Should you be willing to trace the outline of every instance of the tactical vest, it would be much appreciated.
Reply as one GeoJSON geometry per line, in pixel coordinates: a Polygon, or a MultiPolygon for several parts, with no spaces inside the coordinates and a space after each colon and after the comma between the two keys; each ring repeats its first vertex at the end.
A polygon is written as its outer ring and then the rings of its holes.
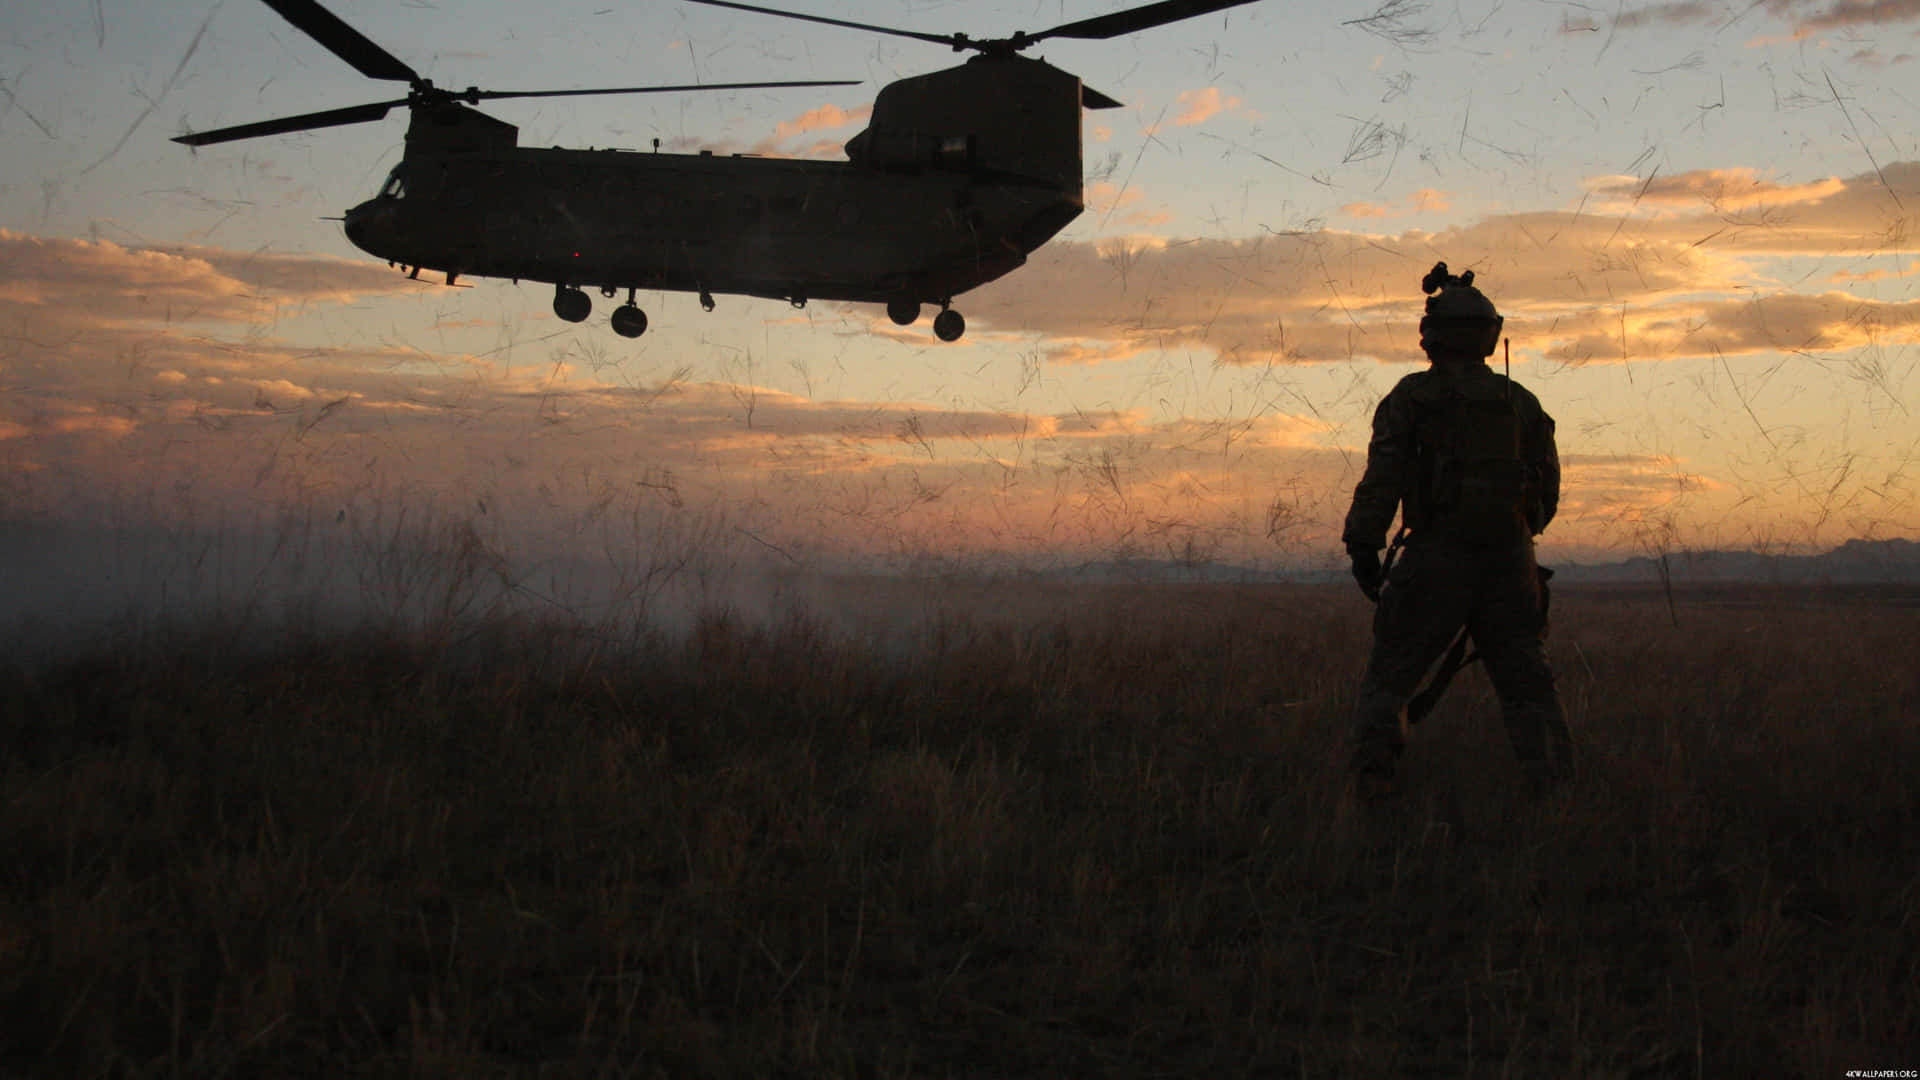
{"type": "Polygon", "coordinates": [[[1414,534],[1443,532],[1461,535],[1510,534],[1516,528],[1529,528],[1533,517],[1533,486],[1525,457],[1526,431],[1506,384],[1489,379],[1447,385],[1439,399],[1416,411],[1413,466],[1406,492],[1405,517],[1414,534]]]}

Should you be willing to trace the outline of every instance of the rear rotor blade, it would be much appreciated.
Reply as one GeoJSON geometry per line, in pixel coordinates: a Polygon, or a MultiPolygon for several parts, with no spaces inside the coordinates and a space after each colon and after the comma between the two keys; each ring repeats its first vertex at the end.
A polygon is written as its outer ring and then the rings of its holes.
{"type": "Polygon", "coordinates": [[[510,91],[482,91],[452,94],[455,99],[473,101],[518,98],[539,98],[602,95],[704,91],[794,87],[859,85],[858,81],[795,81],[673,85],[639,87],[520,92],[510,91]]]}
{"type": "Polygon", "coordinates": [[[781,17],[879,33],[919,40],[935,44],[945,45],[957,49],[965,48],[968,40],[964,35],[937,35],[897,29],[740,3],[733,0],[691,0],[696,3],[773,15],[781,17]]]}
{"type": "Polygon", "coordinates": [[[194,147],[236,140],[379,120],[385,117],[391,108],[409,103],[403,100],[349,107],[189,134],[176,137],[171,141],[194,147]]]}
{"type": "Polygon", "coordinates": [[[1232,7],[1251,3],[1255,0],[1162,0],[1159,2],[1066,24],[1026,36],[1027,41],[1036,41],[1053,37],[1099,40],[1112,38],[1232,7]]]}
{"type": "Polygon", "coordinates": [[[413,69],[361,34],[322,6],[315,0],[262,0],[284,18],[364,74],[372,78],[417,83],[422,79],[413,69]]]}

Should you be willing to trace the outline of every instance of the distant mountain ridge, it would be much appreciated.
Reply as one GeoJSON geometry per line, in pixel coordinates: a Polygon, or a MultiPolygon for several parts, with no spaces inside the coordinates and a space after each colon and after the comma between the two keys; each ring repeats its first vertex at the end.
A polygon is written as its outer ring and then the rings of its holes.
{"type": "MultiPolygon", "coordinates": [[[[1583,564],[1550,559],[1558,584],[1658,584],[1665,580],[1674,585],[1745,584],[1814,585],[1920,584],[1920,540],[1854,540],[1824,553],[1809,555],[1781,555],[1739,550],[1674,551],[1661,558],[1640,556],[1613,563],[1583,564]]],[[[1237,563],[1134,558],[1025,569],[1019,575],[1042,581],[1089,584],[1318,583],[1346,581],[1346,567],[1294,570],[1246,566],[1237,563]]]]}
{"type": "Polygon", "coordinates": [[[1792,584],[1920,584],[1920,542],[1902,539],[1882,540],[1855,539],[1827,552],[1811,555],[1778,555],[1747,551],[1674,551],[1661,558],[1640,556],[1617,563],[1588,565],[1556,563],[1557,583],[1660,583],[1665,577],[1675,585],[1729,583],[1792,584]]]}

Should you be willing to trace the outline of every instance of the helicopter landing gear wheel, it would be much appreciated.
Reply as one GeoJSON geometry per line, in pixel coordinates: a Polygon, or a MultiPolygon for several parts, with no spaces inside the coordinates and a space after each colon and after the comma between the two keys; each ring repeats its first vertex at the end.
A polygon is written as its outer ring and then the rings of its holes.
{"type": "Polygon", "coordinates": [[[648,326],[648,320],[645,314],[638,306],[636,300],[636,289],[629,287],[625,304],[615,310],[612,314],[610,322],[614,331],[621,336],[627,338],[636,338],[644,334],[648,326]]]}
{"type": "Polygon", "coordinates": [[[965,330],[965,320],[958,311],[947,309],[939,313],[933,321],[933,329],[936,337],[943,342],[953,342],[961,338],[965,330]]]}
{"type": "Polygon", "coordinates": [[[553,310],[556,316],[564,321],[575,323],[583,322],[591,313],[591,301],[584,291],[566,286],[558,286],[553,301],[553,310]]]}
{"type": "Polygon", "coordinates": [[[648,326],[647,315],[636,305],[631,302],[615,309],[611,316],[611,326],[618,335],[627,338],[638,338],[645,332],[648,326]]]}
{"type": "Polygon", "coordinates": [[[893,323],[900,326],[910,326],[920,317],[921,306],[918,301],[902,299],[889,302],[887,306],[887,314],[893,323]]]}

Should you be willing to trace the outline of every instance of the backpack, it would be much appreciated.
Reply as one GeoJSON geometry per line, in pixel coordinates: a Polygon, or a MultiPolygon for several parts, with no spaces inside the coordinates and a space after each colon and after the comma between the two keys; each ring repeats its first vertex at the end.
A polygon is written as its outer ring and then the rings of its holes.
{"type": "Polygon", "coordinates": [[[1407,518],[1415,533],[1440,529],[1462,533],[1505,532],[1513,525],[1526,526],[1532,494],[1524,454],[1527,432],[1506,384],[1491,379],[1449,383],[1437,400],[1416,412],[1414,470],[1407,501],[1407,518]]]}

